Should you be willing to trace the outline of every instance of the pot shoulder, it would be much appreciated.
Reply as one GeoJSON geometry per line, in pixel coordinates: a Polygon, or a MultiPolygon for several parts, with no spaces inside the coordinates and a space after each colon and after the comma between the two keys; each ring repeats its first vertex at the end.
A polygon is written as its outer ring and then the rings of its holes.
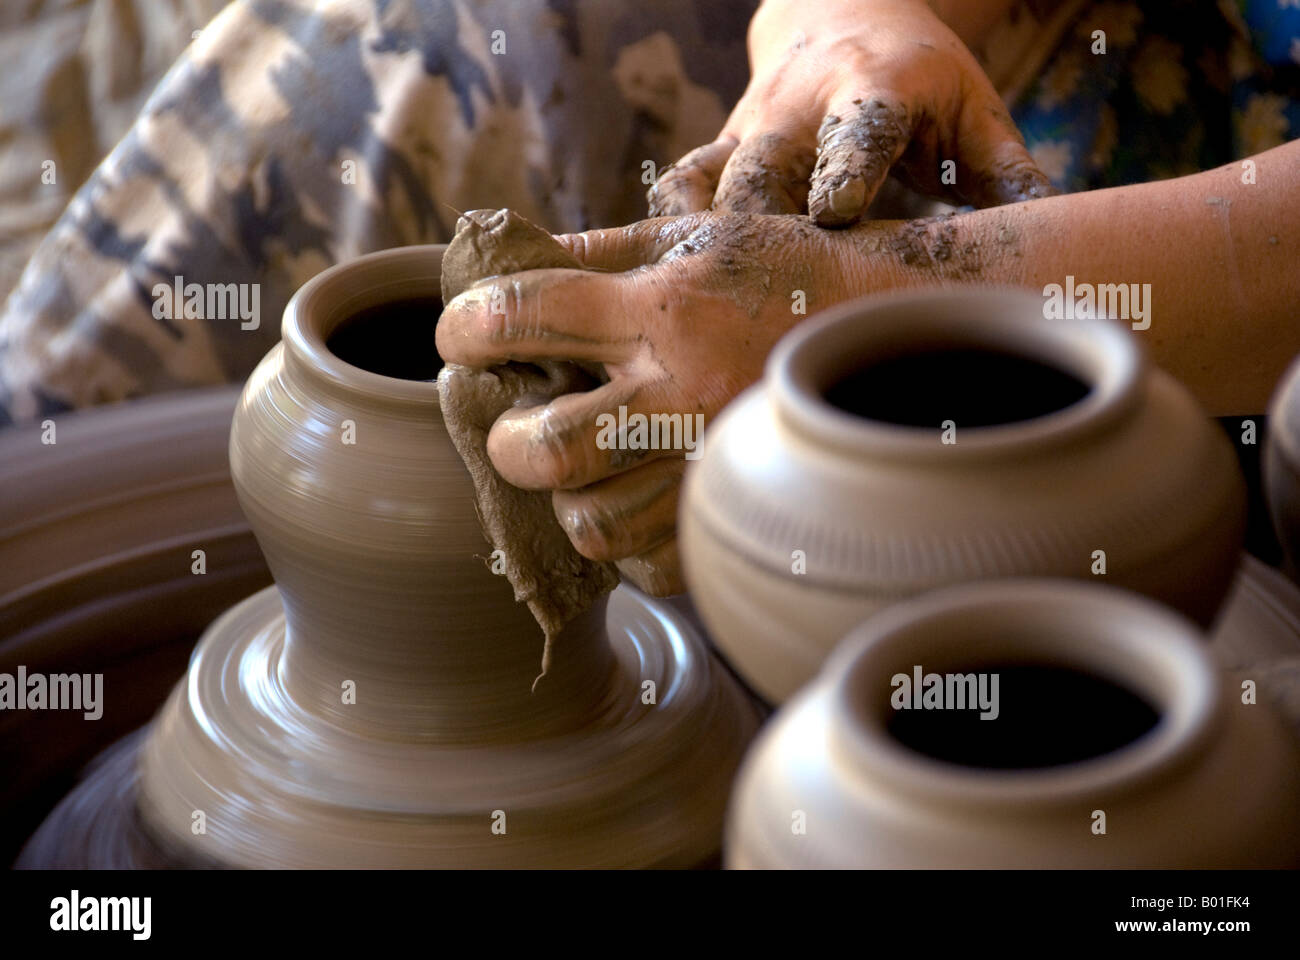
{"type": "MultiPolygon", "coordinates": [[[[740,554],[753,565],[789,576],[792,550],[803,550],[808,581],[888,593],[901,582],[922,583],[1021,573],[1087,561],[1093,548],[1104,545],[1131,565],[1185,550],[1231,552],[1229,541],[1241,531],[1222,530],[1224,515],[1244,521],[1245,490],[1229,443],[1173,379],[1156,370],[1146,381],[1140,403],[1131,417],[1088,438],[999,455],[962,456],[959,435],[951,456],[893,457],[882,451],[833,449],[799,434],[785,423],[761,386],[749,389],[725,411],[706,436],[700,461],[688,477],[687,516],[720,549],[740,554]]],[[[942,445],[941,429],[934,428],[935,447],[942,445]]]]}
{"type": "Polygon", "coordinates": [[[481,551],[486,543],[476,518],[472,480],[450,441],[435,401],[418,411],[385,408],[381,401],[365,402],[335,394],[309,378],[296,375],[281,343],[271,350],[249,378],[233,417],[229,449],[232,474],[241,505],[257,529],[275,528],[361,544],[437,538],[453,551],[481,551]]]}

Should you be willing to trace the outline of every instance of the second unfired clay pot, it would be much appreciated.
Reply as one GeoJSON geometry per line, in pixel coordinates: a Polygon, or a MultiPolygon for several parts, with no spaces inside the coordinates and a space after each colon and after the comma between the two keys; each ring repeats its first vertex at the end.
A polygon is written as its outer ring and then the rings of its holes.
{"type": "Polygon", "coordinates": [[[1292,734],[1270,704],[1246,697],[1234,678],[1219,674],[1201,634],[1191,622],[1131,592],[1090,584],[1039,578],[970,584],[937,591],[885,610],[851,633],[816,680],[772,718],[747,757],[734,789],[728,820],[726,864],[736,868],[1224,868],[1300,866],[1300,751],[1292,734]],[[1090,700],[1067,710],[1049,699],[1028,716],[1013,716],[1015,687],[1003,683],[999,716],[967,724],[976,733],[945,760],[921,751],[890,732],[899,675],[997,670],[1016,664],[1067,668],[1138,694],[1154,708],[1157,721],[1144,735],[1079,761],[1016,769],[963,762],[963,748],[975,756],[1000,723],[1034,724],[1049,760],[1058,741],[1084,742],[1104,735],[1114,713],[1090,700]]]}
{"type": "MultiPolygon", "coordinates": [[[[865,617],[893,602],[939,586],[983,578],[1031,575],[1078,577],[1135,589],[1209,624],[1225,594],[1240,553],[1245,504],[1244,486],[1230,446],[1181,385],[1147,363],[1132,334],[1105,320],[1045,321],[1040,297],[1021,291],[961,289],[871,297],[839,306],[797,327],[772,351],[763,381],[738,397],[708,429],[699,461],[688,474],[679,528],[686,581],[717,645],[743,676],[771,702],[781,702],[811,678],[836,642],[865,617]],[[974,383],[925,425],[897,425],[848,412],[827,399],[839,383],[877,362],[956,350],[1034,366],[1026,382],[1062,371],[1082,385],[1080,400],[1020,421],[966,426],[967,405],[991,390],[1002,404],[1018,402],[1013,383],[974,383]]],[[[898,389],[918,403],[944,384],[903,384],[898,389]]],[[[1028,410],[1037,401],[1026,386],[1028,410]]]]}

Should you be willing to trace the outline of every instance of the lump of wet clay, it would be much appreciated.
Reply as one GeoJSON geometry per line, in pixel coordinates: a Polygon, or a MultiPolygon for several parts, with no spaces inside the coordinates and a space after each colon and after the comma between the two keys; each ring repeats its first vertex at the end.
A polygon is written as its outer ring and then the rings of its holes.
{"type": "MultiPolygon", "coordinates": [[[[574,363],[544,361],[533,364],[509,363],[481,371],[446,363],[438,378],[442,414],[451,439],[470,472],[476,491],[476,509],[485,534],[494,549],[502,552],[504,571],[518,601],[526,603],[545,634],[542,675],[550,666],[552,643],[566,625],[619,583],[615,565],[589,560],[576,551],[554,516],[550,492],[521,490],[505,481],[493,467],[486,451],[488,434],[497,417],[514,406],[539,406],[562,394],[593,389],[601,381],[574,363]]],[[[444,304],[484,278],[527,270],[550,268],[582,269],[582,265],[547,232],[511,210],[473,210],[462,215],[442,261],[441,285],[444,304]]]]}
{"type": "Polygon", "coordinates": [[[441,286],[444,304],[479,281],[494,276],[536,269],[558,268],[583,269],[583,265],[546,231],[512,210],[471,210],[459,217],[453,239],[444,254],[441,270],[441,286]]]}

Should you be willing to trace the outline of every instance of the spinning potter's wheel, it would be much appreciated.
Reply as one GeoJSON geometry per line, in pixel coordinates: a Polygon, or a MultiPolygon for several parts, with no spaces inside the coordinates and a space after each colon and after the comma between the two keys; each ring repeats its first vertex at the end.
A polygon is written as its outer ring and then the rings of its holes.
{"type": "Polygon", "coordinates": [[[512,727],[465,736],[460,730],[421,727],[418,738],[396,739],[343,726],[296,702],[280,679],[286,625],[279,592],[270,587],[237,606],[214,625],[196,654],[188,689],[176,691],[160,716],[158,733],[146,743],[140,762],[144,821],[172,827],[171,844],[187,841],[193,809],[224,810],[219,830],[208,820],[208,834],[225,861],[247,866],[398,866],[554,867],[694,864],[711,856],[727,793],[726,778],[713,771],[715,751],[738,758],[753,730],[744,705],[699,640],[669,607],[623,588],[589,619],[588,629],[615,653],[616,663],[603,680],[595,676],[585,711],[539,713],[537,729],[521,741],[512,727]],[[231,771],[222,791],[208,779],[222,764],[231,771]],[[645,704],[642,689],[652,683],[656,702],[645,704]]]}
{"type": "Polygon", "coordinates": [[[756,726],[751,712],[682,614],[629,588],[618,588],[602,613],[618,665],[587,723],[565,733],[516,744],[507,738],[473,747],[382,740],[340,729],[290,700],[278,678],[285,623],[279,592],[273,586],[250,597],[215,621],[196,651],[187,683],[177,687],[153,725],[109,749],[30,841],[19,866],[114,868],[218,866],[257,867],[492,867],[693,866],[709,860],[716,846],[731,770],[718,772],[714,752],[738,757],[756,726]],[[657,687],[657,704],[643,704],[642,685],[648,679],[657,687]],[[204,811],[206,834],[192,834],[193,813],[204,811]]]}
{"type": "Polygon", "coordinates": [[[753,706],[676,608],[623,587],[569,623],[553,643],[542,678],[542,630],[485,561],[491,552],[475,517],[473,485],[442,424],[434,383],[381,376],[346,364],[325,347],[331,328],[381,302],[436,296],[439,248],[404,248],[330,270],[304,287],[287,311],[283,339],[253,374],[235,411],[229,455],[236,492],[279,586],[253,594],[216,619],[201,638],[186,674],[148,729],[110,750],[33,837],[20,861],[23,866],[460,867],[692,866],[716,859],[730,780],[758,721],[753,706]]]}

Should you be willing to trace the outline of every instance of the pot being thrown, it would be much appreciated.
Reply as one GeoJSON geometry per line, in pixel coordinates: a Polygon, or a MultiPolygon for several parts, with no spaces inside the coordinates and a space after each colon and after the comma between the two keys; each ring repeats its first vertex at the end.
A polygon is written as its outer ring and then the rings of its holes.
{"type": "Polygon", "coordinates": [[[760,734],[738,777],[728,817],[726,865],[737,868],[1207,868],[1300,866],[1300,753],[1290,730],[1265,703],[1245,702],[1240,685],[1217,671],[1201,634],[1190,621],[1132,592],[1092,584],[1036,578],[950,587],[884,610],[846,638],[815,682],[788,703],[760,734]]]}
{"type": "Polygon", "coordinates": [[[769,358],[764,379],[732,402],[706,434],[700,461],[688,472],[679,529],[686,580],[718,647],[763,696],[780,703],[811,678],[839,639],[874,611],[928,589],[988,577],[1058,576],[1094,579],[1155,597],[1208,626],[1237,567],[1245,518],[1245,489],[1229,444],[1177,381],[1147,364],[1131,333],[1106,320],[1047,321],[1039,297],[1021,290],[927,290],[866,298],[834,308],[788,333],[769,358]]]}
{"type": "MultiPolygon", "coordinates": [[[[138,829],[171,863],[255,867],[516,867],[689,866],[717,856],[728,784],[758,723],[752,705],[675,609],[622,586],[572,621],[555,640],[542,678],[543,632],[495,566],[475,512],[475,486],[447,434],[440,414],[434,337],[442,246],[388,250],[333,267],[304,285],[286,309],[282,339],[250,377],[233,420],[229,454],[236,491],[277,583],[236,606],[212,624],[198,644],[186,680],[176,687],[138,751],[138,829]]],[[[133,851],[116,851],[119,861],[139,862],[133,851]]]]}

